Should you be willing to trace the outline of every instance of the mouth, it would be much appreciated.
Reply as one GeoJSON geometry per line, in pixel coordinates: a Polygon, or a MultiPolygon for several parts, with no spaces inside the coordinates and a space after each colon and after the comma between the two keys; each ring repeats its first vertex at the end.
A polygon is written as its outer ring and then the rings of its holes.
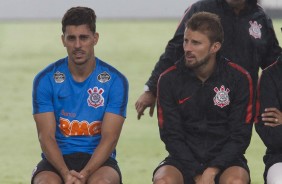
{"type": "Polygon", "coordinates": [[[80,58],[84,56],[84,52],[82,51],[74,51],[73,54],[75,57],[80,58]]]}
{"type": "Polygon", "coordinates": [[[195,59],[195,56],[191,54],[185,54],[185,57],[186,61],[190,61],[195,59]]]}

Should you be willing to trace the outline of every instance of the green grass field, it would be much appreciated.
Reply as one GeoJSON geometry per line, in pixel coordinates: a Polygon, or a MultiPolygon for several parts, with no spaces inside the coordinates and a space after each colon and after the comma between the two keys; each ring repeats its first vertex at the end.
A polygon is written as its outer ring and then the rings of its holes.
{"type": "MultiPolygon", "coordinates": [[[[0,184],[25,184],[30,182],[30,178],[31,172],[36,164],[40,159],[40,147],[37,139],[36,128],[32,116],[31,98],[32,82],[36,73],[50,63],[66,55],[65,49],[61,43],[60,37],[61,33],[61,28],[60,21],[54,22],[0,22],[0,54],[1,58],[0,65],[0,119],[2,119],[0,125],[0,184]]],[[[134,105],[134,103],[142,92],[143,86],[150,74],[152,69],[160,54],[162,53],[167,42],[172,37],[177,25],[177,20],[163,21],[98,21],[97,26],[97,30],[100,34],[100,40],[95,50],[96,56],[111,64],[117,68],[127,76],[130,84],[129,100],[128,107],[128,114],[117,149],[118,153],[117,158],[123,174],[123,180],[125,184],[147,184],[151,183],[152,172],[157,165],[167,154],[162,143],[159,138],[156,115],[152,118],[148,117],[148,111],[145,117],[138,121],[134,105]]],[[[251,144],[247,152],[251,174],[253,184],[263,184],[262,175],[264,167],[262,158],[265,148],[261,141],[255,132],[254,132],[251,144]]],[[[279,28],[282,24],[282,21],[276,20],[274,22],[277,36],[282,44],[282,36],[279,28]]]]}

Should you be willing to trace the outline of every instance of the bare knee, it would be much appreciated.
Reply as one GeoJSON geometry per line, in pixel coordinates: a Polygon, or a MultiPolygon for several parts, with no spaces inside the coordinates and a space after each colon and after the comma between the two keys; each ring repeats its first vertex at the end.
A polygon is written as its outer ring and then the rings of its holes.
{"type": "Polygon", "coordinates": [[[248,184],[248,182],[243,180],[240,178],[233,178],[229,180],[225,182],[227,183],[223,183],[226,184],[248,184]]]}
{"type": "Polygon", "coordinates": [[[105,168],[103,169],[98,169],[100,170],[94,173],[94,174],[90,176],[87,182],[87,184],[119,184],[121,183],[121,179],[117,172],[113,170],[105,170],[105,168]],[[102,172],[103,171],[105,172],[102,172]],[[106,172],[107,171],[109,172],[106,172]]]}
{"type": "Polygon", "coordinates": [[[222,175],[220,177],[220,184],[248,184],[250,179],[249,176],[248,172],[244,168],[237,166],[233,166],[228,168],[222,173],[222,175]]]}
{"type": "Polygon", "coordinates": [[[153,182],[155,184],[183,184],[183,177],[181,173],[176,167],[168,165],[165,165],[159,168],[158,169],[154,175],[153,182]]]}
{"type": "Polygon", "coordinates": [[[223,182],[221,179],[220,184],[247,184],[249,183],[247,179],[240,177],[235,177],[231,176],[227,178],[226,177],[224,181],[223,182]]]}
{"type": "Polygon", "coordinates": [[[105,178],[96,178],[92,180],[87,182],[87,184],[120,184],[118,182],[110,181],[109,179],[105,178]]]}
{"type": "Polygon", "coordinates": [[[158,178],[154,178],[153,184],[173,184],[174,183],[173,179],[167,176],[165,176],[158,178]]]}
{"type": "Polygon", "coordinates": [[[35,184],[62,184],[62,181],[60,177],[56,174],[52,172],[47,172],[43,171],[45,172],[41,172],[36,175],[33,182],[35,184]]]}

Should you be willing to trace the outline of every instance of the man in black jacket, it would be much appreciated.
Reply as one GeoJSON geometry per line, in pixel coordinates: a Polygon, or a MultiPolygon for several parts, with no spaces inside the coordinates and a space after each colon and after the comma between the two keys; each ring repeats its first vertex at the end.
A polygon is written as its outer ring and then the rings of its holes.
{"type": "Polygon", "coordinates": [[[173,38],[168,43],[164,52],[161,56],[145,86],[144,93],[140,96],[135,105],[138,115],[138,120],[144,114],[144,110],[148,107],[150,107],[150,116],[153,115],[155,103],[157,86],[157,81],[161,73],[174,64],[183,54],[183,48],[182,48],[185,23],[194,13],[204,11],[217,14],[220,18],[225,33],[224,40],[221,50],[222,55],[230,59],[246,69],[251,75],[255,87],[258,76],[259,67],[263,69],[273,63],[281,53],[281,48],[280,48],[274,31],[271,19],[267,16],[261,7],[257,4],[257,0],[201,0],[192,5],[186,11],[173,38]]]}
{"type": "Polygon", "coordinates": [[[264,175],[265,183],[271,184],[274,183],[281,183],[282,179],[281,171],[282,169],[282,105],[282,81],[281,83],[282,75],[282,54],[277,61],[263,71],[261,77],[259,81],[258,90],[256,121],[255,127],[257,132],[261,138],[267,148],[266,153],[264,157],[265,169],[264,175]]]}
{"type": "Polygon", "coordinates": [[[233,182],[246,184],[250,182],[250,178],[248,166],[244,154],[250,142],[252,126],[251,119],[252,119],[253,89],[252,79],[248,72],[240,66],[221,56],[218,52],[223,42],[223,30],[218,16],[214,14],[206,12],[200,12],[194,14],[187,23],[184,34],[184,56],[174,65],[161,74],[158,84],[157,99],[160,136],[165,145],[169,155],[157,168],[154,172],[154,184],[168,183],[186,184],[235,183],[233,182]]]}

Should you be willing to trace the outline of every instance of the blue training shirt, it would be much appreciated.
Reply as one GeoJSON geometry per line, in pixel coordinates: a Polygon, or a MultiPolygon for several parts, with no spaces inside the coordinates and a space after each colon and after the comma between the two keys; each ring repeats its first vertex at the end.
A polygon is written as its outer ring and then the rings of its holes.
{"type": "MultiPolygon", "coordinates": [[[[118,70],[97,58],[96,58],[96,68],[86,80],[82,82],[76,82],[73,78],[68,68],[68,56],[51,64],[39,73],[38,73],[33,82],[33,91],[32,95],[33,99],[33,114],[49,112],[54,112],[56,120],[56,139],[59,147],[63,155],[72,153],[81,152],[92,154],[99,143],[101,138],[101,126],[104,115],[107,112],[116,114],[121,116],[126,117],[126,110],[128,99],[128,82],[125,76],[121,74],[118,70]]],[[[114,151],[110,156],[115,159],[116,152],[114,151]]]]}

